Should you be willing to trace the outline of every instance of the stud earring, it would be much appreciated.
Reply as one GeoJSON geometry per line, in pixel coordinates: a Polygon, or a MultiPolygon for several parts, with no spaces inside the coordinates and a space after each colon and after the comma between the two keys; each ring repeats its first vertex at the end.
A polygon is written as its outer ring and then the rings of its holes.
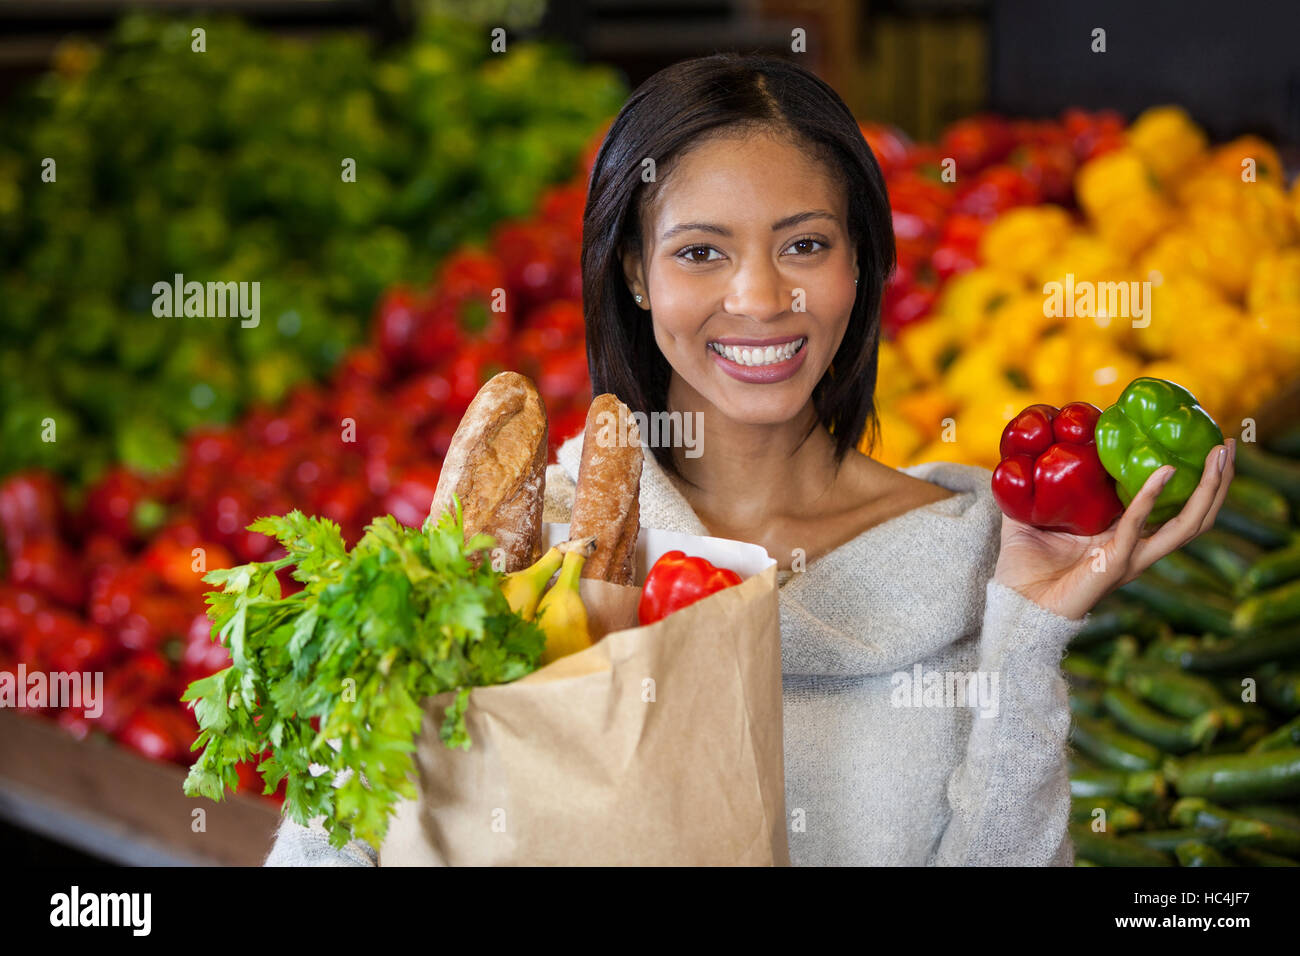
{"type": "Polygon", "coordinates": [[[639,304],[643,301],[643,296],[640,294],[636,294],[634,297],[636,302],[639,304]]]}
{"type": "Polygon", "coordinates": [[[855,280],[855,285],[857,285],[859,280],[856,277],[855,280]]]}

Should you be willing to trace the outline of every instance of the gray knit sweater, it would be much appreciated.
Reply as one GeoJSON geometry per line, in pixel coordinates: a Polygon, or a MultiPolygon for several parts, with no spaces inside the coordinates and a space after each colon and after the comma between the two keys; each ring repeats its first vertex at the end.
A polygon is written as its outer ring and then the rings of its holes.
{"type": "MultiPolygon", "coordinates": [[[[1067,620],[991,579],[999,552],[1001,513],[993,500],[988,469],[946,463],[928,463],[901,470],[956,493],[877,525],[795,573],[784,573],[780,592],[786,809],[791,859],[795,865],[1072,865],[1073,851],[1067,832],[1069,789],[1065,750],[1070,718],[1060,663],[1067,643],[1084,622],[1067,620]]],[[[285,820],[265,865],[374,865],[375,851],[358,842],[339,852],[329,847],[319,820],[306,828],[285,820]]],[[[702,535],[709,533],[647,449],[641,487],[640,515],[642,526],[702,535]]],[[[582,434],[565,441],[547,475],[545,521],[567,522],[581,456],[582,434]]]]}

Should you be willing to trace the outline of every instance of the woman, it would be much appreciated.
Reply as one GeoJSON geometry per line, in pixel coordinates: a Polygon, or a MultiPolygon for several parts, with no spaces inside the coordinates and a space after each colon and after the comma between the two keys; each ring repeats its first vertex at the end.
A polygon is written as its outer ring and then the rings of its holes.
{"type": "MultiPolygon", "coordinates": [[[[873,402],[883,286],[894,260],[891,216],[882,177],[853,117],[834,91],[806,70],[779,59],[724,54],[678,63],[637,89],[610,128],[591,172],[582,258],[589,363],[595,393],[614,392],[635,411],[693,414],[697,440],[647,448],[641,495],[642,525],[757,542],[777,559],[780,573],[786,792],[791,858],[795,864],[1072,864],[1066,746],[1070,714],[1059,659],[1097,599],[1213,525],[1233,474],[1233,441],[1209,453],[1199,487],[1179,515],[1145,538],[1142,526],[1171,469],[1158,470],[1111,529],[1090,538],[1044,532],[1002,516],[992,499],[988,470],[943,462],[892,470],[855,450],[863,433],[875,427],[873,402]],[[956,682],[975,691],[970,698],[929,692],[956,682]]],[[[547,521],[567,521],[582,444],[581,433],[565,442],[547,473],[547,521]]],[[[290,840],[320,848],[320,835],[286,823],[269,863],[290,861],[290,840]]]]}

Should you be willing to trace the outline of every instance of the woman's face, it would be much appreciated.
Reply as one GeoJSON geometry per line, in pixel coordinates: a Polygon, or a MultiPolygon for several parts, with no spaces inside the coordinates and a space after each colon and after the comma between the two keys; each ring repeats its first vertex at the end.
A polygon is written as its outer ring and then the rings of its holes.
{"type": "Polygon", "coordinates": [[[629,255],[623,263],[634,292],[644,295],[641,307],[650,309],[657,344],[677,375],[670,389],[694,391],[682,396],[698,407],[702,401],[733,421],[757,425],[790,422],[804,409],[843,339],[855,299],[857,268],[847,229],[847,198],[820,163],[787,142],[766,134],[712,139],[691,151],[675,166],[644,222],[644,258],[629,255]]]}

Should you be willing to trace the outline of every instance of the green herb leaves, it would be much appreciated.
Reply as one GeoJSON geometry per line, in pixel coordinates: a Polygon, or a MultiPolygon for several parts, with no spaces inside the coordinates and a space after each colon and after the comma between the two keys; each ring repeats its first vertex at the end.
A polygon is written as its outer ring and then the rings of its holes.
{"type": "Polygon", "coordinates": [[[459,501],[454,510],[419,530],[403,527],[391,515],[376,519],[350,553],[335,523],[294,513],[257,519],[249,529],[274,536],[288,553],[283,559],[210,572],[204,580],[223,588],[207,596],[214,631],[231,651],[232,666],[190,685],[182,699],[193,702],[201,731],[193,749],[204,748],[185,781],[185,793],[217,800],[237,782],[236,765],[270,750],[273,755],[258,765],[270,793],[286,778],[286,813],[301,825],[320,815],[336,848],[356,836],[378,847],[397,799],[415,797],[413,750],[423,721],[422,698],[457,690],[438,733],[446,747],[470,747],[464,719],[470,688],[510,682],[535,670],[546,639],[538,627],[511,612],[500,590],[500,574],[474,555],[495,543],[484,534],[465,542],[459,501]],[[304,589],[284,598],[275,572],[288,566],[304,589]]]}

